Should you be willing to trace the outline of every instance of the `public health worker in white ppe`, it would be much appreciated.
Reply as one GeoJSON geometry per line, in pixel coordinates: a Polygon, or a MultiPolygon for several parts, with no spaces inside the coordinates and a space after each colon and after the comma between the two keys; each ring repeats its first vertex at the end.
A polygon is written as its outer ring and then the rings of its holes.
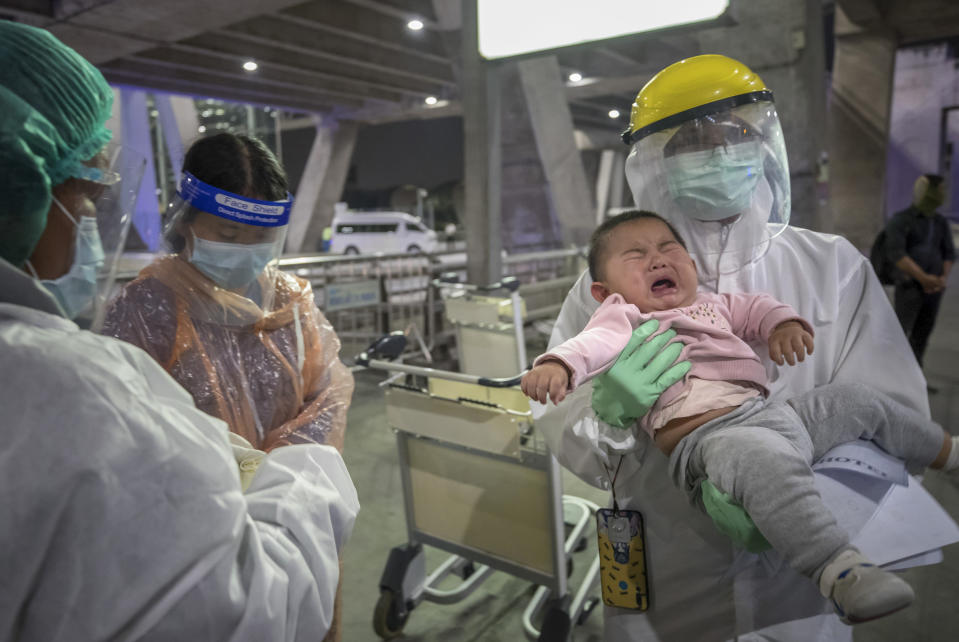
{"type": "MultiPolygon", "coordinates": [[[[790,304],[815,327],[816,352],[802,368],[776,369],[766,359],[773,399],[786,399],[828,382],[864,382],[929,416],[924,382],[882,289],[866,259],[845,239],[788,226],[790,207],[789,174],[783,137],[770,90],[747,66],[723,56],[705,55],[683,60],[662,70],[640,91],[632,108],[630,129],[623,136],[632,147],[625,170],[637,207],[663,215],[684,236],[700,271],[700,288],[720,292],[765,292],[790,304]]],[[[561,463],[589,483],[602,487],[615,475],[615,496],[621,508],[640,510],[645,516],[651,607],[646,613],[606,607],[605,622],[606,640],[786,640],[851,640],[851,628],[842,624],[827,601],[772,551],[756,556],[739,549],[671,484],[665,456],[641,433],[617,429],[600,420],[592,406],[593,389],[584,385],[536,420],[561,463]]],[[[585,272],[566,298],[550,341],[550,348],[580,332],[597,306],[589,291],[591,280],[585,272]]],[[[656,381],[657,372],[637,374],[631,398],[655,400],[670,381],[656,381]]],[[[596,398],[615,398],[607,388],[596,398]]]]}
{"type": "Polygon", "coordinates": [[[232,450],[226,424],[196,409],[192,399],[148,354],[126,343],[79,329],[70,317],[97,320],[98,297],[115,261],[143,165],[107,146],[113,91],[94,67],[46,31],[0,20],[0,262],[0,424],[4,438],[0,442],[0,641],[189,640],[321,640],[330,625],[338,576],[338,551],[350,534],[359,507],[356,492],[340,456],[332,446],[312,444],[280,447],[261,458],[240,445],[232,450]],[[246,493],[241,490],[239,461],[260,460],[246,493]]]}

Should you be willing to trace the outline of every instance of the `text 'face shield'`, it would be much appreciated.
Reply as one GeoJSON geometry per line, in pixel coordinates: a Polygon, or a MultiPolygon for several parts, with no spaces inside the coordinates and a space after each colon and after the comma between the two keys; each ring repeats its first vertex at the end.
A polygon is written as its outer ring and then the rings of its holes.
{"type": "Polygon", "coordinates": [[[201,181],[188,172],[184,172],[175,200],[168,213],[164,231],[167,252],[178,254],[200,273],[194,280],[180,285],[194,293],[205,292],[203,299],[217,302],[209,312],[208,318],[223,319],[227,316],[221,306],[232,309],[250,302],[263,311],[271,310],[274,297],[274,280],[270,278],[268,268],[275,265],[282,253],[292,206],[292,197],[288,194],[284,201],[267,201],[227,192],[201,181]]]}
{"type": "Polygon", "coordinates": [[[636,141],[626,163],[626,175],[637,207],[657,213],[669,220],[684,238],[699,268],[701,282],[715,281],[720,274],[733,273],[762,256],[771,239],[788,224],[790,208],[790,189],[788,163],[781,128],[772,101],[762,100],[711,113],[698,113],[682,123],[650,134],[636,141]]]}

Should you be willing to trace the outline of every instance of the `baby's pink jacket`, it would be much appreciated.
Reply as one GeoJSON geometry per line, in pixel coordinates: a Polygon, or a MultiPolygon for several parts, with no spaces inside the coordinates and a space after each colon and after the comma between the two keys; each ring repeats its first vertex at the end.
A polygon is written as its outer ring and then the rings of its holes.
{"type": "Polygon", "coordinates": [[[753,384],[768,395],[766,370],[757,355],[746,342],[759,338],[767,341],[772,331],[782,322],[792,320],[800,322],[808,332],[813,333],[813,328],[790,307],[763,293],[717,294],[700,292],[692,306],[644,314],[634,305],[627,303],[619,293],[606,298],[582,332],[537,358],[534,365],[549,359],[558,359],[568,367],[572,375],[569,384],[570,390],[610,368],[627,344],[634,329],[649,319],[657,319],[661,323],[657,334],[671,328],[677,332],[676,340],[686,343],[679,360],[690,360],[691,368],[684,379],[666,390],[650,412],[656,412],[678,396],[693,377],[709,380],[734,381],[753,384]]]}

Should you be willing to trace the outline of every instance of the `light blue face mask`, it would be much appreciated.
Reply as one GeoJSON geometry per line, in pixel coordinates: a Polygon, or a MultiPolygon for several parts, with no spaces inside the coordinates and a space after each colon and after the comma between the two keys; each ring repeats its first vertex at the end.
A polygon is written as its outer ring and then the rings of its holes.
{"type": "Polygon", "coordinates": [[[189,261],[200,271],[221,287],[230,290],[238,290],[250,284],[256,279],[275,256],[275,243],[271,242],[252,245],[211,241],[193,236],[194,243],[189,261]]]}
{"type": "Polygon", "coordinates": [[[82,216],[77,221],[55,197],[53,202],[76,226],[75,248],[73,262],[68,272],[59,278],[51,280],[40,280],[41,284],[55,297],[68,318],[74,319],[90,306],[96,297],[97,291],[97,276],[105,261],[105,257],[95,218],[82,216]]]}
{"type": "Polygon", "coordinates": [[[665,159],[666,175],[669,191],[678,206],[690,217],[705,221],[718,221],[741,213],[748,208],[759,180],[763,174],[760,140],[716,147],[710,150],[682,153],[665,159]]]}

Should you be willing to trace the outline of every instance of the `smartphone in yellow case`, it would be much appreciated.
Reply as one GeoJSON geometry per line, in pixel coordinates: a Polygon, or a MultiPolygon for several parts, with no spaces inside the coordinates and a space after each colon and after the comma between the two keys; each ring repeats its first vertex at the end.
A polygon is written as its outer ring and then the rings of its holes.
{"type": "Polygon", "coordinates": [[[600,509],[597,513],[597,527],[600,561],[600,578],[603,600],[606,605],[636,610],[645,611],[649,606],[649,597],[645,555],[644,525],[642,515],[638,511],[626,510],[600,509]]]}

